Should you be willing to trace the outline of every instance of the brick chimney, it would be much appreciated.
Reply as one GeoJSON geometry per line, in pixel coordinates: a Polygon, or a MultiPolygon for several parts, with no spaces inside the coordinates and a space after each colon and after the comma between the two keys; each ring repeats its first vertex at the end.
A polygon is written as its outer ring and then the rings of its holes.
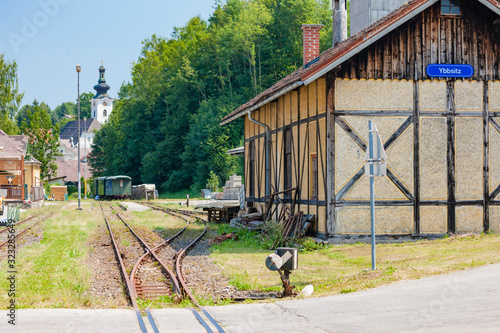
{"type": "Polygon", "coordinates": [[[305,65],[316,58],[320,56],[320,48],[319,33],[320,29],[324,27],[324,25],[318,24],[304,24],[299,28],[303,29],[303,61],[304,65],[305,65]]]}

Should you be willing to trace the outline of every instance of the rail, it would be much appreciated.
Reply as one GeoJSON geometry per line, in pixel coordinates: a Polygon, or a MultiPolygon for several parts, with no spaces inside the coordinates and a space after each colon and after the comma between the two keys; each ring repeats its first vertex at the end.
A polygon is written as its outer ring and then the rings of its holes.
{"type": "Polygon", "coordinates": [[[137,303],[136,296],[133,289],[127,273],[126,268],[123,262],[120,251],[109,223],[103,208],[101,204],[100,206],[113,244],[116,257],[120,265],[122,275],[125,281],[127,289],[139,323],[142,333],[148,333],[137,303]]]}
{"type": "MultiPolygon", "coordinates": [[[[18,238],[38,224],[43,221],[55,214],[56,213],[52,213],[40,219],[39,220],[16,235],[16,238],[18,238]]],[[[30,217],[15,224],[15,225],[19,225],[29,220],[34,217],[30,217]]],[[[0,248],[1,248],[7,244],[8,244],[9,240],[4,241],[6,242],[0,243],[0,248]]],[[[6,228],[1,230],[0,233],[3,232],[7,229],[9,229],[9,227],[6,228]]]]}
{"type": "MultiPolygon", "coordinates": [[[[182,272],[182,261],[189,250],[193,248],[198,241],[204,236],[208,228],[208,222],[205,220],[186,211],[178,211],[168,208],[159,206],[146,202],[142,203],[153,209],[162,211],[168,214],[182,218],[187,221],[182,215],[189,216],[200,220],[205,223],[205,227],[201,234],[197,238],[184,248],[178,251],[176,255],[176,274],[184,292],[195,306],[201,310],[201,311],[209,320],[220,333],[226,333],[210,313],[203,308],[192,293],[184,279],[182,272]]],[[[191,307],[190,309],[200,323],[209,333],[213,332],[197,311],[191,307]]],[[[180,232],[173,237],[177,237],[186,227],[180,232]]]]}

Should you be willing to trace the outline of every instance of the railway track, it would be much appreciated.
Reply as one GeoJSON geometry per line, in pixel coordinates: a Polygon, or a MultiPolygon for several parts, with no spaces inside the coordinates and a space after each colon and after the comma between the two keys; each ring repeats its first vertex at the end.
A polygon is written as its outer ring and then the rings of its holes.
{"type": "MultiPolygon", "coordinates": [[[[175,265],[177,277],[186,297],[188,297],[195,306],[195,307],[199,309],[220,333],[225,332],[209,312],[205,310],[200,304],[189,288],[184,278],[182,271],[182,262],[188,251],[192,249],[201,238],[203,237],[207,230],[208,226],[208,221],[202,218],[195,213],[194,214],[187,211],[179,210],[175,210],[165,207],[161,207],[144,201],[143,204],[153,209],[165,212],[166,213],[183,219],[189,223],[189,221],[183,216],[187,216],[203,222],[205,223],[205,227],[201,234],[186,246],[178,250],[176,254],[176,260],[175,265]]],[[[190,309],[200,323],[209,333],[213,332],[212,330],[203,318],[200,313],[193,308],[190,309]]],[[[177,236],[185,230],[187,226],[187,223],[186,226],[177,236]]]]}
{"type": "MultiPolygon", "coordinates": [[[[45,220],[56,213],[53,213],[40,218],[40,214],[29,217],[16,223],[13,225],[16,232],[16,239],[18,239],[28,231],[41,222],[45,220]],[[31,225],[30,222],[34,222],[31,225]]],[[[0,230],[0,249],[9,243],[8,236],[9,232],[8,231],[12,227],[5,227],[0,230]]]]}
{"type": "MultiPolygon", "coordinates": [[[[112,229],[111,224],[106,217],[103,207],[101,207],[115,249],[115,253],[120,264],[124,281],[125,281],[130,298],[136,312],[142,331],[147,332],[139,309],[137,305],[137,298],[149,299],[167,295],[173,295],[178,302],[187,296],[199,311],[190,308],[197,319],[207,332],[214,332],[203,318],[201,314],[205,316],[220,333],[225,332],[211,315],[201,306],[188,287],[184,279],[182,272],[182,261],[188,251],[202,238],[206,231],[208,226],[205,220],[205,227],[201,234],[187,245],[175,250],[172,246],[172,242],[181,236],[187,228],[190,222],[184,215],[169,209],[164,209],[155,205],[148,204],[149,207],[166,212],[166,213],[184,220],[186,224],[179,232],[165,240],[157,246],[151,247],[137,235],[137,234],[123,218],[118,213],[112,214],[117,217],[135,237],[142,248],[144,253],[140,256],[130,268],[131,259],[124,255],[124,245],[121,250],[118,242],[131,245],[130,237],[124,241],[116,241],[112,229]],[[155,262],[161,266],[163,272],[170,282],[169,287],[164,283],[152,283],[158,275],[158,272],[155,273],[151,272],[159,267],[155,265],[155,262]],[[165,262],[160,257],[160,251],[165,251],[171,255],[162,255],[165,262]],[[123,259],[127,259],[125,264],[123,259]]],[[[149,309],[146,309],[146,313],[155,333],[159,332],[149,309]]],[[[137,241],[135,247],[137,250],[137,241]]]]}

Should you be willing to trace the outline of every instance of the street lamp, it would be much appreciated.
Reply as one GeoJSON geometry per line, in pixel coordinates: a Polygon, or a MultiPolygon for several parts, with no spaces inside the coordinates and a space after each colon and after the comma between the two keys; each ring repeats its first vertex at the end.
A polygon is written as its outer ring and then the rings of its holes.
{"type": "Polygon", "coordinates": [[[77,77],[78,77],[77,82],[78,102],[78,206],[77,210],[82,210],[81,205],[81,189],[80,170],[80,141],[81,143],[80,136],[80,104],[79,83],[79,75],[81,70],[81,66],[80,65],[76,65],[77,77]]]}
{"type": "Polygon", "coordinates": [[[84,150],[84,162],[85,160],[84,169],[84,188],[85,196],[84,198],[86,201],[87,197],[87,186],[86,179],[87,161],[87,154],[86,152],[87,140],[86,123],[87,119],[88,118],[84,117],[84,143],[85,141],[84,150]]]}

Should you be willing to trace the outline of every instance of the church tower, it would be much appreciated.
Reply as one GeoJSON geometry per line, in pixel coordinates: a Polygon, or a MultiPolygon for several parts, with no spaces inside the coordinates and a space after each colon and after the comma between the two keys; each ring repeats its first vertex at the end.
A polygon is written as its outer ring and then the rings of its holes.
{"type": "Polygon", "coordinates": [[[112,111],[114,98],[113,100],[107,93],[110,88],[110,86],[106,84],[105,75],[105,69],[101,60],[101,65],[99,68],[99,77],[98,84],[93,87],[97,93],[91,101],[92,106],[91,109],[91,117],[97,120],[101,125],[107,122],[112,111]]]}

